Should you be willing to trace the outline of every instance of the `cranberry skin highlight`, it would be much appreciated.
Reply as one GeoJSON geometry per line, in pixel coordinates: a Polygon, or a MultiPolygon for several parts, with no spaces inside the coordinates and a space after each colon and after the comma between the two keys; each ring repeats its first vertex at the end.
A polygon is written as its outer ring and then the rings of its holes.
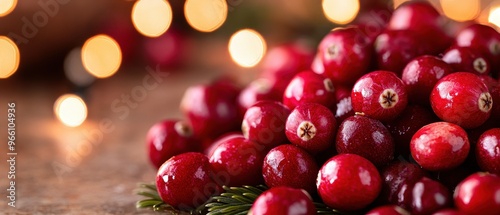
{"type": "Polygon", "coordinates": [[[496,175],[487,173],[478,172],[471,175],[462,181],[455,189],[454,198],[455,205],[459,210],[464,212],[467,214],[496,215],[497,215],[500,210],[500,200],[498,197],[500,194],[500,177],[496,175]]]}
{"type": "Polygon", "coordinates": [[[430,98],[432,109],[439,118],[445,121],[454,123],[466,129],[475,128],[481,125],[490,117],[493,104],[492,97],[487,87],[477,75],[467,72],[456,72],[444,77],[437,82],[432,91],[430,98]]]}
{"type": "Polygon", "coordinates": [[[254,215],[275,215],[279,214],[288,215],[312,215],[316,214],[316,209],[313,202],[312,203],[311,197],[302,190],[293,188],[285,187],[275,187],[263,192],[263,193],[256,199],[251,208],[249,214],[254,215]]]}
{"type": "Polygon", "coordinates": [[[317,103],[325,106],[332,110],[334,110],[336,106],[335,93],[335,89],[332,81],[328,78],[322,75],[317,74],[311,71],[305,71],[299,73],[291,80],[286,89],[283,95],[283,104],[284,104],[291,109],[294,109],[297,105],[305,103],[317,103]]]}
{"type": "Polygon", "coordinates": [[[478,164],[483,171],[488,171],[488,172],[500,175],[500,128],[492,128],[483,133],[480,137],[476,145],[476,159],[478,164]]]}
{"type": "Polygon", "coordinates": [[[447,122],[435,122],[422,127],[413,135],[410,145],[411,153],[416,162],[425,169],[433,171],[448,170],[458,166],[466,160],[470,149],[470,146],[466,131],[459,126],[455,124],[447,122]]]}
{"type": "Polygon", "coordinates": [[[444,208],[451,206],[452,198],[450,193],[448,189],[443,185],[437,181],[424,177],[415,184],[412,191],[412,208],[411,212],[415,215],[423,215],[430,214],[444,208]]]}
{"type": "Polygon", "coordinates": [[[324,203],[328,206],[343,211],[356,211],[364,208],[374,201],[380,192],[381,188],[381,178],[375,166],[368,160],[358,155],[352,154],[340,154],[329,159],[321,168],[318,174],[316,185],[319,194],[324,203]]]}

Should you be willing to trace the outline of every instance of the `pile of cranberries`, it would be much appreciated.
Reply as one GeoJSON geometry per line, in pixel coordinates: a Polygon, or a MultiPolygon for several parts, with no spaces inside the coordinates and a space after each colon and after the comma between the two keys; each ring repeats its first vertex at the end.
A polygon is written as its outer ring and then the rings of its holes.
{"type": "Polygon", "coordinates": [[[488,26],[475,23],[455,23],[442,16],[431,4],[421,1],[410,1],[392,11],[376,7],[362,12],[351,26],[335,28],[321,40],[315,52],[299,43],[285,44],[271,49],[261,65],[263,69],[259,78],[242,88],[225,79],[220,79],[209,84],[192,86],[184,93],[180,108],[186,120],[165,120],[153,126],[147,136],[149,158],[158,171],[156,178],[157,189],[163,201],[177,209],[192,209],[202,204],[210,197],[222,191],[221,186],[266,185],[271,188],[258,197],[251,209],[251,214],[316,214],[312,201],[320,201],[333,209],[354,214],[425,214],[446,215],[477,214],[500,214],[500,33],[488,26]]]}

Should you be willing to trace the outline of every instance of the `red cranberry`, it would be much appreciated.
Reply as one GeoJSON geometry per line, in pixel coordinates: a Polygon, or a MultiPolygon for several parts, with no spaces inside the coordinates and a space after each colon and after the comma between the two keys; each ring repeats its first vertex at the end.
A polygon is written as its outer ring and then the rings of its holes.
{"type": "Polygon", "coordinates": [[[222,143],[229,139],[231,139],[235,137],[240,137],[244,138],[243,134],[240,132],[230,132],[226,133],[213,140],[205,140],[207,141],[206,146],[205,146],[203,151],[206,156],[210,158],[210,157],[217,146],[222,143]]]}
{"type": "Polygon", "coordinates": [[[467,132],[459,126],[455,124],[447,122],[436,122],[427,125],[419,129],[412,138],[410,145],[411,154],[417,163],[425,169],[433,171],[451,169],[463,163],[469,152],[470,147],[467,132]]]}
{"type": "Polygon", "coordinates": [[[272,89],[272,83],[267,79],[261,78],[253,81],[244,88],[240,93],[238,97],[238,107],[239,105],[241,115],[244,115],[247,109],[259,101],[265,100],[276,101],[281,101],[282,97],[282,93],[278,94],[276,91],[272,89]]]}
{"type": "Polygon", "coordinates": [[[285,187],[274,187],[264,192],[256,199],[251,208],[249,214],[254,215],[275,215],[279,214],[288,215],[312,215],[316,214],[316,209],[311,199],[311,197],[302,190],[293,188],[285,187]]]}
{"type": "Polygon", "coordinates": [[[434,56],[428,55],[424,55],[415,58],[409,62],[403,70],[401,80],[406,84],[407,88],[409,101],[417,104],[426,105],[430,105],[429,97],[434,86],[438,80],[447,75],[453,72],[453,68],[445,62],[438,58],[434,56]]]}
{"type": "Polygon", "coordinates": [[[156,184],[158,193],[162,200],[173,207],[182,210],[193,209],[206,202],[210,196],[216,193],[220,188],[211,177],[214,176],[208,159],[205,155],[195,152],[189,152],[174,156],[165,162],[158,170],[156,178],[156,184]]]}
{"type": "Polygon", "coordinates": [[[406,108],[408,101],[405,84],[393,73],[388,71],[374,71],[363,76],[357,81],[352,90],[351,97],[353,110],[357,113],[382,121],[389,121],[395,118],[406,108]]]}
{"type": "Polygon", "coordinates": [[[417,215],[423,215],[430,214],[451,205],[452,200],[451,195],[448,189],[440,183],[431,179],[424,177],[417,182],[414,186],[412,192],[412,208],[411,213],[417,215]]]}
{"type": "Polygon", "coordinates": [[[485,58],[483,54],[478,50],[471,47],[465,47],[453,46],[444,53],[442,57],[443,61],[447,63],[453,67],[454,71],[465,71],[475,73],[481,75],[487,75],[491,72],[491,67],[490,63],[487,58],[485,58]]]}
{"type": "Polygon", "coordinates": [[[246,138],[270,149],[280,144],[287,142],[287,137],[285,134],[285,125],[287,118],[290,114],[290,110],[280,102],[272,101],[260,101],[251,106],[246,112],[241,127],[243,134],[246,138]]]}
{"type": "Polygon", "coordinates": [[[366,213],[366,215],[410,215],[410,213],[404,209],[398,206],[394,205],[383,205],[385,206],[380,206],[373,209],[366,213]]]}
{"type": "Polygon", "coordinates": [[[329,109],[322,105],[314,103],[306,103],[297,106],[288,117],[285,128],[286,128],[286,136],[291,143],[300,147],[313,154],[318,153],[326,149],[333,144],[337,125],[334,115],[329,109]]]}
{"type": "Polygon", "coordinates": [[[317,53],[315,56],[311,65],[311,71],[312,71],[318,74],[324,74],[325,72],[325,70],[320,53],[317,53]]]}
{"type": "Polygon", "coordinates": [[[479,126],[485,122],[490,117],[492,106],[492,98],[486,86],[477,75],[467,72],[456,72],[444,77],[437,82],[431,93],[430,99],[432,108],[438,117],[445,121],[454,123],[464,128],[474,128],[479,126]]]}
{"type": "Polygon", "coordinates": [[[500,64],[498,61],[498,57],[500,57],[500,33],[490,26],[479,24],[472,24],[465,28],[460,31],[456,36],[455,40],[455,44],[462,47],[471,47],[480,51],[487,56],[489,62],[493,63],[496,70],[500,69],[500,64]]]}
{"type": "Polygon", "coordinates": [[[479,172],[471,175],[461,182],[455,189],[454,198],[455,205],[459,210],[464,212],[467,214],[496,215],[497,215],[500,210],[500,177],[493,174],[483,173],[479,172]]]}
{"type": "Polygon", "coordinates": [[[334,85],[330,79],[323,76],[310,71],[304,71],[296,75],[290,82],[285,91],[283,95],[283,103],[291,109],[294,109],[298,105],[304,103],[316,103],[321,104],[333,110],[336,106],[334,85]]]}
{"type": "Polygon", "coordinates": [[[458,210],[454,209],[453,209],[447,208],[449,209],[443,209],[436,212],[431,215],[467,215],[467,214],[458,210]]]}
{"type": "Polygon", "coordinates": [[[285,186],[305,190],[309,193],[315,193],[316,189],[315,183],[319,168],[311,155],[304,150],[296,146],[289,144],[285,144],[276,147],[269,151],[264,160],[262,172],[266,185],[272,187],[285,186]]]}
{"type": "Polygon", "coordinates": [[[236,92],[228,86],[224,86],[223,82],[218,84],[206,85],[197,85],[188,88],[184,94],[180,106],[181,111],[188,119],[193,128],[194,134],[199,137],[216,138],[222,134],[231,131],[235,131],[239,130],[241,123],[241,116],[239,113],[236,103],[236,99],[239,92],[236,92]]]}
{"type": "Polygon", "coordinates": [[[383,32],[387,25],[389,21],[393,11],[393,6],[387,5],[388,1],[372,1],[360,1],[361,7],[356,19],[352,22],[358,26],[362,33],[368,37],[370,42],[373,42],[377,36],[383,32]],[[365,4],[371,4],[375,2],[375,5],[368,6],[365,4]]]}
{"type": "Polygon", "coordinates": [[[487,171],[491,173],[498,174],[500,175],[500,128],[493,128],[488,130],[481,135],[476,145],[476,157],[478,165],[480,166],[482,170],[487,171]]]}
{"type": "Polygon", "coordinates": [[[352,106],[351,98],[350,96],[339,100],[338,101],[335,116],[335,118],[337,122],[341,122],[345,120],[347,118],[355,115],[355,113],[352,106]]]}
{"type": "Polygon", "coordinates": [[[363,116],[352,116],[343,121],[339,127],[336,139],[336,149],[339,154],[348,153],[359,155],[367,159],[377,166],[382,166],[393,160],[394,156],[394,145],[392,137],[390,133],[384,125],[380,121],[363,116]]]}
{"type": "Polygon", "coordinates": [[[492,97],[493,104],[491,112],[490,120],[496,121],[500,121],[500,81],[495,80],[495,79],[490,76],[484,75],[480,75],[482,76],[479,76],[486,85],[488,87],[490,94],[492,97]]]}
{"type": "Polygon", "coordinates": [[[262,173],[262,167],[264,158],[266,154],[266,151],[262,150],[259,145],[249,140],[242,137],[234,136],[235,137],[228,138],[223,142],[216,146],[210,158],[210,163],[217,175],[220,182],[224,185],[230,186],[257,185],[261,184],[263,182],[262,173]]]}
{"type": "Polygon", "coordinates": [[[370,41],[361,31],[358,27],[351,26],[353,27],[337,28],[334,29],[323,38],[318,47],[318,53],[320,54],[324,67],[324,75],[329,78],[335,83],[346,84],[352,84],[360,77],[367,72],[370,64],[372,48],[370,41]]]}
{"type": "Polygon", "coordinates": [[[182,121],[166,120],[157,123],[150,128],[147,134],[146,141],[148,148],[149,159],[154,166],[158,168],[167,160],[176,155],[191,151],[200,151],[200,144],[193,136],[191,127],[182,121]]]}
{"type": "Polygon", "coordinates": [[[381,189],[381,178],[375,166],[368,160],[358,155],[352,154],[340,154],[329,159],[321,168],[318,174],[316,185],[319,194],[324,203],[330,207],[343,211],[353,211],[363,209],[375,200],[381,189]]]}

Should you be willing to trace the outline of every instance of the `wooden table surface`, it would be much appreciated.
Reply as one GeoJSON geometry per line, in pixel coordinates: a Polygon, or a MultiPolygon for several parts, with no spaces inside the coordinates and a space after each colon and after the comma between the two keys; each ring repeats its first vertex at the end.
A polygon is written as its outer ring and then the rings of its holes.
{"type": "Polygon", "coordinates": [[[143,100],[135,102],[136,106],[120,103],[121,111],[112,108],[112,103],[120,100],[122,95],[127,95],[142,87],[144,77],[148,75],[144,67],[129,68],[125,76],[119,74],[104,80],[99,80],[87,89],[85,98],[89,111],[89,116],[84,124],[76,128],[70,128],[57,121],[53,113],[53,104],[57,97],[70,91],[67,87],[54,84],[26,84],[2,80],[0,84],[0,131],[2,142],[0,146],[0,186],[0,214],[157,214],[151,211],[135,209],[135,202],[141,198],[132,193],[138,182],[150,182],[154,180],[155,170],[148,162],[145,145],[145,135],[150,126],[161,119],[181,117],[178,107],[182,94],[189,85],[203,82],[215,75],[211,73],[180,72],[163,78],[156,88],[149,90],[143,100]],[[7,192],[8,186],[8,162],[6,138],[7,122],[7,102],[16,102],[16,208],[8,206],[7,192]],[[110,124],[113,130],[101,130],[98,125],[104,122],[110,124]],[[127,115],[123,107],[128,109],[127,115]]]}

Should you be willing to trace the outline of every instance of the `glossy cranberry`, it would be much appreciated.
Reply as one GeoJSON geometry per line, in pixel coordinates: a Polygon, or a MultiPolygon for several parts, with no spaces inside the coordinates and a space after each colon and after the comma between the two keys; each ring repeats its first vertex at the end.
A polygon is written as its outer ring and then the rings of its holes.
{"type": "Polygon", "coordinates": [[[364,115],[384,122],[389,121],[395,118],[406,108],[408,101],[405,84],[393,73],[388,71],[374,71],[363,76],[357,81],[352,90],[351,97],[353,110],[358,114],[364,115]]]}
{"type": "Polygon", "coordinates": [[[176,155],[191,151],[199,151],[201,147],[199,141],[194,138],[191,127],[182,121],[166,120],[154,124],[149,130],[146,137],[146,142],[150,161],[157,169],[167,160],[176,155]]]}
{"type": "Polygon", "coordinates": [[[436,212],[431,215],[468,215],[465,213],[455,209],[447,208],[448,209],[443,209],[436,212]]]}
{"type": "Polygon", "coordinates": [[[434,56],[428,55],[424,55],[415,58],[409,62],[403,70],[401,78],[407,87],[409,102],[424,105],[430,105],[429,97],[434,86],[438,80],[447,75],[453,72],[453,68],[445,62],[438,58],[434,56]]]}
{"type": "Polygon", "coordinates": [[[203,85],[197,85],[189,87],[185,92],[182,98],[180,106],[181,111],[189,120],[189,122],[192,126],[194,133],[197,137],[202,137],[215,138],[227,132],[239,130],[241,125],[241,117],[236,102],[237,96],[240,92],[223,83],[217,83],[219,84],[203,85]]]}
{"type": "Polygon", "coordinates": [[[461,30],[456,36],[455,40],[455,44],[462,47],[471,47],[480,51],[487,56],[487,57],[490,60],[488,61],[495,65],[493,66],[496,70],[500,69],[500,64],[497,57],[500,57],[500,33],[490,26],[479,24],[472,24],[467,27],[461,30]]]}
{"type": "Polygon", "coordinates": [[[147,61],[153,65],[157,65],[161,67],[165,67],[169,68],[182,66],[184,62],[187,57],[188,44],[186,40],[186,36],[180,31],[176,29],[171,28],[166,32],[158,37],[153,38],[147,37],[144,38],[143,45],[144,55],[147,61]]]}
{"type": "Polygon", "coordinates": [[[316,53],[316,54],[311,65],[311,66],[310,70],[318,74],[323,74],[325,73],[325,69],[323,64],[322,59],[321,53],[316,53]]]}
{"type": "Polygon", "coordinates": [[[333,84],[331,80],[327,78],[322,75],[317,74],[311,71],[304,71],[296,75],[290,82],[285,91],[283,95],[283,103],[291,109],[294,109],[297,105],[305,103],[316,103],[324,105],[332,110],[336,107],[335,94],[335,89],[333,84]]]}
{"type": "Polygon", "coordinates": [[[424,177],[417,182],[414,186],[412,192],[412,208],[411,213],[417,215],[425,215],[430,214],[439,210],[447,207],[451,205],[452,199],[450,192],[446,187],[437,181],[424,177]]]}
{"type": "Polygon", "coordinates": [[[274,187],[264,192],[256,199],[251,208],[249,214],[254,215],[274,215],[278,214],[287,215],[312,215],[316,214],[316,209],[311,199],[311,197],[302,190],[293,188],[285,187],[274,187]]]}
{"type": "Polygon", "coordinates": [[[500,175],[500,128],[493,128],[488,130],[481,135],[476,145],[476,156],[477,162],[483,171],[487,171],[491,173],[498,174],[500,175]]]}
{"type": "Polygon", "coordinates": [[[380,172],[382,177],[383,182],[382,187],[381,193],[378,202],[385,204],[394,204],[407,209],[411,209],[412,195],[412,191],[414,184],[427,174],[423,169],[416,165],[412,163],[397,160],[393,162],[382,168],[380,172]]]}
{"type": "Polygon", "coordinates": [[[367,159],[377,166],[382,166],[393,160],[394,156],[394,143],[391,134],[387,129],[380,121],[364,116],[353,116],[344,120],[340,125],[337,133],[336,142],[336,149],[339,154],[348,153],[359,155],[367,159]]]}
{"type": "Polygon", "coordinates": [[[280,144],[287,142],[287,137],[285,134],[285,124],[290,113],[290,110],[280,102],[272,101],[259,101],[250,107],[245,113],[241,127],[244,136],[248,139],[264,146],[269,149],[270,149],[280,144]]]}
{"type": "Polygon", "coordinates": [[[410,143],[412,136],[416,133],[418,129],[430,123],[438,121],[438,118],[429,109],[416,105],[408,105],[402,113],[395,119],[386,123],[385,125],[390,132],[393,138],[395,145],[395,155],[401,155],[405,158],[409,158],[410,152],[410,143]]]}
{"type": "Polygon", "coordinates": [[[363,209],[375,200],[381,189],[381,178],[375,166],[368,160],[358,155],[352,154],[340,154],[329,159],[321,168],[318,174],[316,185],[319,194],[324,203],[330,207],[343,211],[353,211],[363,209]]]}
{"type": "Polygon", "coordinates": [[[235,137],[240,137],[244,138],[243,134],[240,132],[228,132],[212,140],[205,140],[209,143],[206,143],[206,146],[203,151],[206,156],[210,158],[214,151],[217,146],[222,143],[229,139],[231,139],[235,137]]]}
{"type": "Polygon", "coordinates": [[[286,121],[286,136],[291,143],[302,148],[311,153],[315,154],[325,150],[334,143],[337,123],[333,114],[329,109],[322,105],[314,103],[306,103],[297,106],[288,117],[286,121]]]}
{"type": "Polygon", "coordinates": [[[246,86],[240,93],[237,100],[241,115],[244,115],[247,109],[259,101],[267,100],[272,101],[281,101],[282,97],[282,93],[278,94],[273,88],[271,81],[267,79],[261,78],[253,81],[246,86]]]}
{"type": "Polygon", "coordinates": [[[489,90],[491,97],[492,95],[492,100],[493,104],[491,112],[490,120],[496,121],[500,121],[500,81],[498,81],[490,76],[484,75],[480,75],[482,76],[479,76],[483,82],[484,83],[485,83],[489,90]]]}
{"type": "Polygon", "coordinates": [[[410,145],[411,154],[417,163],[425,169],[433,171],[451,169],[463,163],[469,152],[470,146],[467,134],[461,127],[455,124],[447,122],[436,122],[427,125],[419,129],[412,138],[410,145]]]}
{"type": "Polygon", "coordinates": [[[366,213],[366,215],[410,215],[410,213],[404,209],[398,206],[394,205],[383,205],[385,206],[380,206],[373,209],[366,213]]]}
{"type": "Polygon", "coordinates": [[[336,121],[340,123],[349,117],[355,115],[355,113],[352,106],[351,98],[350,96],[339,100],[338,100],[335,116],[336,121]]]}
{"type": "Polygon", "coordinates": [[[182,210],[193,209],[206,202],[210,196],[216,193],[220,188],[215,182],[212,177],[214,173],[206,156],[200,153],[194,152],[189,152],[174,156],[165,162],[159,169],[156,176],[156,185],[158,193],[162,200],[173,207],[182,210]]]}
{"type": "Polygon", "coordinates": [[[324,66],[324,75],[332,80],[332,82],[342,84],[352,84],[360,77],[367,72],[370,64],[372,50],[372,46],[369,40],[361,31],[358,27],[353,26],[344,28],[340,27],[334,29],[322,39],[318,47],[318,51],[324,66]]]}
{"type": "Polygon", "coordinates": [[[488,75],[492,69],[490,63],[487,58],[485,58],[483,54],[478,50],[471,47],[465,47],[453,46],[447,50],[443,55],[442,60],[448,64],[453,67],[454,71],[465,71],[475,73],[481,75],[488,75]]]}
{"type": "Polygon", "coordinates": [[[456,72],[444,77],[437,82],[431,93],[430,99],[432,108],[437,116],[444,121],[455,123],[464,128],[474,128],[479,126],[485,122],[490,117],[492,106],[492,98],[486,86],[477,75],[467,72],[456,72]]]}
{"type": "Polygon", "coordinates": [[[231,186],[258,185],[263,182],[262,173],[262,168],[263,162],[266,152],[261,146],[249,140],[242,137],[235,136],[235,137],[228,138],[223,142],[216,146],[210,158],[210,163],[216,174],[223,185],[231,186]]]}
{"type": "Polygon", "coordinates": [[[461,211],[465,212],[467,214],[496,215],[500,210],[500,177],[496,175],[487,173],[478,172],[469,176],[458,185],[455,190],[454,197],[455,206],[461,211]]]}
{"type": "Polygon", "coordinates": [[[353,23],[358,26],[359,30],[368,37],[370,42],[374,41],[376,37],[384,31],[389,21],[393,11],[393,7],[387,4],[387,1],[360,1],[360,6],[361,4],[360,10],[353,23]],[[373,4],[369,6],[365,4],[373,4]]]}
{"type": "Polygon", "coordinates": [[[316,188],[315,183],[319,168],[314,159],[308,152],[296,146],[289,144],[285,144],[276,147],[269,151],[264,160],[262,172],[266,185],[270,187],[286,186],[292,188],[303,189],[312,194],[316,192],[316,188]]]}

